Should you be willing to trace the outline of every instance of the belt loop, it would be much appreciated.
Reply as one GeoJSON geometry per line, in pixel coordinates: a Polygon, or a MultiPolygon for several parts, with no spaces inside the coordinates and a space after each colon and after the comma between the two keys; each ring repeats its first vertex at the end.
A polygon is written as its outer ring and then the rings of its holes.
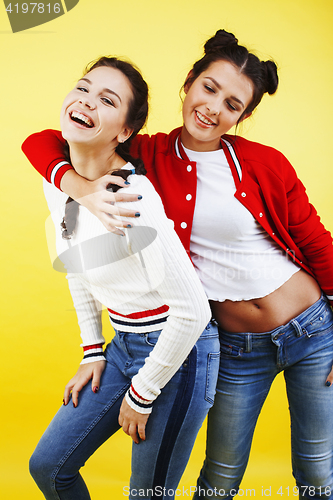
{"type": "Polygon", "coordinates": [[[243,352],[250,353],[252,350],[252,335],[251,333],[247,333],[246,335],[245,333],[245,351],[243,352]]]}
{"type": "Polygon", "coordinates": [[[302,329],[300,325],[296,320],[293,320],[290,322],[294,328],[296,332],[296,336],[299,337],[301,336],[303,332],[302,333],[302,329]]]}

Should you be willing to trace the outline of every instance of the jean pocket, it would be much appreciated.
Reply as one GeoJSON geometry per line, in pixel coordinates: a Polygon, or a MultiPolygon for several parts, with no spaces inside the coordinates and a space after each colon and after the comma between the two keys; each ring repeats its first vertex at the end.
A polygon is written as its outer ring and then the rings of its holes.
{"type": "Polygon", "coordinates": [[[213,406],[216,389],[217,380],[218,376],[219,368],[220,356],[220,353],[208,353],[207,366],[206,385],[205,396],[205,400],[213,406]]]}
{"type": "Polygon", "coordinates": [[[152,347],[154,347],[156,344],[160,335],[161,331],[161,330],[158,331],[148,332],[144,334],[146,344],[147,344],[152,347]]]}
{"type": "Polygon", "coordinates": [[[307,336],[310,337],[322,335],[328,333],[332,331],[333,323],[333,313],[328,304],[325,309],[307,324],[302,329],[307,336]]]}
{"type": "Polygon", "coordinates": [[[222,354],[229,357],[236,358],[241,356],[243,352],[243,348],[229,344],[227,344],[220,342],[220,348],[221,354],[222,354]]]}

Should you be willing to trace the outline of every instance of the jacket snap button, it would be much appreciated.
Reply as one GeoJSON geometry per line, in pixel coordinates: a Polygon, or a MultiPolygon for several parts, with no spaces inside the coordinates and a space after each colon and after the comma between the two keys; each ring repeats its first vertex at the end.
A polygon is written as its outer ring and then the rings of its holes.
{"type": "Polygon", "coordinates": [[[185,229],[187,227],[187,223],[186,222],[182,222],[181,224],[181,228],[185,229]]]}

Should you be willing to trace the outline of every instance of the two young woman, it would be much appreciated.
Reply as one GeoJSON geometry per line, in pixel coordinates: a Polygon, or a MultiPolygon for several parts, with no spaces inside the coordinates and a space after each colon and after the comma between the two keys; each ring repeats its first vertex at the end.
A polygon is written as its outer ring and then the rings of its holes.
{"type": "Polygon", "coordinates": [[[219,365],[219,344],[217,328],[208,326],[211,314],[207,298],[193,267],[170,221],[166,217],[161,200],[149,180],[143,175],[145,171],[141,160],[130,163],[129,143],[145,123],[148,109],[148,88],[138,71],[129,62],[103,57],[90,67],[65,99],[61,112],[61,129],[69,149],[70,160],[78,173],[91,181],[106,173],[122,175],[132,184],[128,191],[140,191],[142,200],[132,203],[137,210],[136,227],[124,229],[123,236],[108,232],[98,219],[50,184],[45,182],[45,193],[56,231],[57,258],[53,264],[56,269],[67,270],[67,276],[80,327],[84,357],[77,373],[66,386],[63,405],[42,437],[30,461],[30,470],[46,499],[82,500],[91,498],[79,472],[80,468],[96,449],[121,427],[134,439],[129,498],[149,498],[161,489],[175,491],[188,459],[197,433],[213,402],[219,365]],[[104,338],[102,334],[101,315],[102,303],[108,308],[111,323],[116,336],[103,352],[104,338]]]}
{"type": "MultiPolygon", "coordinates": [[[[333,300],[333,250],[331,234],[325,230],[292,166],[282,154],[271,148],[226,134],[230,128],[248,117],[259,103],[264,93],[274,94],[278,85],[276,65],[272,61],[262,62],[238,43],[232,34],[220,30],[205,44],[205,56],[195,63],[184,84],[183,126],[167,134],[136,136],[130,152],[144,161],[148,176],[161,197],[168,217],[175,221],[175,228],[196,269],[210,302],[213,315],[220,328],[221,358],[215,403],[209,414],[206,458],[198,482],[197,498],[232,498],[240,485],[247,463],[256,421],[273,380],[280,371],[284,370],[291,417],[293,474],[300,489],[302,498],[333,498],[332,430],[333,418],[332,369],[333,355],[333,317],[330,305],[333,300]]],[[[28,138],[24,149],[29,159],[45,178],[76,198],[92,193],[92,197],[83,201],[109,229],[126,225],[115,220],[110,205],[120,196],[102,191],[97,203],[98,191],[111,182],[108,175],[92,183],[78,177],[61,154],[63,142],[58,132],[45,131],[28,138]]],[[[117,213],[129,215],[131,211],[122,209],[117,213]]]]}

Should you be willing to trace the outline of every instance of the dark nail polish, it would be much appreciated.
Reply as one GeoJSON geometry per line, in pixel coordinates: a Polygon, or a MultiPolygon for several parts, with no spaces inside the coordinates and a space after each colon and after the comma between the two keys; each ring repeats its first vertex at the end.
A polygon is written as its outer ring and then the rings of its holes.
{"type": "Polygon", "coordinates": [[[93,392],[96,393],[97,393],[99,389],[96,385],[93,389],[93,392]]]}
{"type": "Polygon", "coordinates": [[[140,214],[138,211],[136,214],[135,212],[135,217],[139,217],[140,215],[140,214]]]}
{"type": "Polygon", "coordinates": [[[123,183],[126,185],[130,185],[130,181],[129,183],[127,180],[123,183]]]}
{"type": "Polygon", "coordinates": [[[130,228],[133,226],[129,224],[125,227],[130,228]]]}
{"type": "Polygon", "coordinates": [[[76,405],[73,401],[73,407],[76,408],[76,405]]]}
{"type": "Polygon", "coordinates": [[[142,195],[139,195],[138,198],[138,200],[141,200],[142,199],[142,195]]]}
{"type": "Polygon", "coordinates": [[[63,400],[63,405],[66,405],[64,398],[63,400]]]}
{"type": "Polygon", "coordinates": [[[331,386],[331,382],[330,381],[326,381],[325,384],[328,388],[329,387],[331,386]]]}

